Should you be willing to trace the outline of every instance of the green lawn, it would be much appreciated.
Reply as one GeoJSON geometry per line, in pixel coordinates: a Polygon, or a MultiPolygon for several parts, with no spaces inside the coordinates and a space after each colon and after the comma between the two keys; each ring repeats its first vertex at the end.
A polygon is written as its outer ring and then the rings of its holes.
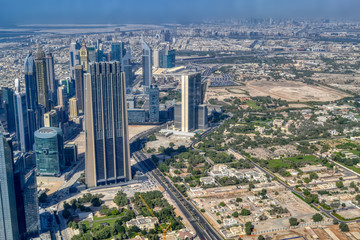
{"type": "Polygon", "coordinates": [[[354,171],[355,172],[360,174],[360,168],[358,168],[354,166],[348,166],[340,162],[336,162],[338,163],[345,167],[354,171]]]}
{"type": "Polygon", "coordinates": [[[314,164],[318,163],[318,159],[313,155],[304,155],[306,156],[301,156],[301,158],[297,157],[290,157],[283,159],[277,159],[269,160],[268,163],[268,167],[271,168],[275,168],[279,167],[286,168],[290,168],[289,162],[288,164],[287,161],[295,162],[302,161],[306,161],[310,163],[310,164],[314,164]]]}
{"type": "Polygon", "coordinates": [[[114,218],[118,218],[125,215],[124,211],[123,213],[116,215],[105,216],[101,217],[95,216],[93,217],[94,221],[96,221],[106,219],[114,218]]]}
{"type": "Polygon", "coordinates": [[[251,100],[247,101],[246,104],[250,107],[254,109],[258,109],[257,110],[261,109],[261,107],[257,105],[255,101],[251,100]]]}
{"type": "Polygon", "coordinates": [[[109,223],[111,227],[112,226],[113,226],[116,220],[120,218],[120,217],[117,218],[109,219],[97,222],[93,222],[93,225],[91,226],[96,227],[98,226],[102,223],[109,223]]]}
{"type": "Polygon", "coordinates": [[[80,223],[82,223],[87,227],[85,228],[90,229],[90,225],[89,221],[83,221],[80,223]]]}

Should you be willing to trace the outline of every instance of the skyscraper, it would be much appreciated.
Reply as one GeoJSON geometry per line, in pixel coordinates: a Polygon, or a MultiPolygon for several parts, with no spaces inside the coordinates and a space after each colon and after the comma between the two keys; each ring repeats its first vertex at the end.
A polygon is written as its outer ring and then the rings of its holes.
{"type": "Polygon", "coordinates": [[[35,146],[36,160],[37,170],[38,174],[43,175],[47,175],[60,176],[62,170],[64,169],[65,165],[63,149],[63,137],[62,130],[58,128],[52,127],[45,127],[41,128],[35,132],[35,146]]]}
{"type": "Polygon", "coordinates": [[[123,56],[121,63],[121,68],[125,75],[125,77],[127,93],[130,93],[132,88],[133,79],[134,79],[132,71],[131,54],[130,50],[129,52],[126,53],[125,56],[123,56]]]}
{"type": "Polygon", "coordinates": [[[121,61],[121,59],[125,54],[126,52],[124,47],[124,43],[122,42],[112,42],[111,47],[111,60],[114,61],[121,61]]]}
{"type": "Polygon", "coordinates": [[[88,52],[88,56],[89,62],[93,62],[97,61],[97,56],[95,47],[91,46],[93,47],[87,47],[88,52]]]}
{"type": "Polygon", "coordinates": [[[69,101],[69,114],[70,118],[76,118],[78,115],[77,105],[77,101],[75,97],[74,98],[70,98],[69,101]]]}
{"type": "Polygon", "coordinates": [[[52,110],[44,114],[44,127],[59,127],[59,123],[58,112],[54,109],[52,109],[52,110]]]}
{"type": "Polygon", "coordinates": [[[76,41],[77,42],[72,42],[70,46],[70,62],[71,76],[74,80],[74,68],[76,65],[80,65],[80,51],[81,45],[76,41]]]}
{"type": "Polygon", "coordinates": [[[89,60],[88,56],[88,52],[85,41],[84,39],[82,42],[82,45],[80,49],[80,63],[83,67],[83,71],[87,71],[88,69],[89,60]]]}
{"type": "Polygon", "coordinates": [[[152,61],[151,50],[147,43],[143,40],[142,41],[142,61],[143,79],[143,89],[144,93],[147,93],[152,83],[152,61]]]}
{"type": "Polygon", "coordinates": [[[157,85],[151,85],[149,91],[149,122],[159,122],[159,90],[157,87],[157,85]]]}
{"type": "Polygon", "coordinates": [[[37,124],[38,114],[37,110],[38,108],[37,85],[36,80],[36,73],[35,62],[31,52],[30,52],[26,58],[25,57],[24,66],[25,83],[26,95],[27,115],[29,129],[30,139],[30,146],[33,146],[34,142],[34,133],[37,128],[37,124]]]}
{"type": "Polygon", "coordinates": [[[37,89],[38,103],[40,105],[42,105],[46,112],[49,108],[48,87],[46,63],[45,55],[41,47],[39,42],[38,41],[37,51],[35,60],[36,74],[37,89]]]}
{"type": "Polygon", "coordinates": [[[76,66],[75,67],[75,93],[77,101],[78,101],[77,106],[77,110],[79,114],[83,114],[84,112],[84,76],[83,67],[82,65],[78,65],[76,66]]]}
{"type": "Polygon", "coordinates": [[[48,52],[46,55],[45,60],[46,58],[46,71],[47,77],[48,95],[50,102],[51,100],[52,105],[56,105],[57,97],[56,98],[57,91],[56,93],[57,88],[55,78],[54,59],[52,53],[48,52]]]}
{"type": "Polygon", "coordinates": [[[57,100],[58,106],[60,106],[66,111],[68,108],[68,103],[67,90],[66,86],[62,85],[57,88],[57,100]]]}
{"type": "Polygon", "coordinates": [[[6,118],[7,124],[7,131],[12,132],[15,130],[15,120],[14,101],[14,96],[13,98],[14,93],[13,89],[7,88],[8,87],[3,87],[2,90],[2,97],[5,109],[6,118]]]}
{"type": "Polygon", "coordinates": [[[13,160],[11,143],[9,139],[6,139],[3,132],[0,132],[0,239],[9,240],[15,240],[19,239],[19,232],[17,212],[16,199],[15,194],[14,171],[14,167],[13,160]]]}
{"type": "Polygon", "coordinates": [[[201,73],[191,73],[189,74],[185,74],[181,76],[181,84],[182,84],[181,88],[182,92],[181,107],[181,131],[186,132],[192,131],[192,130],[196,129],[196,116],[197,106],[201,103],[202,99],[201,78],[201,73]]]}
{"type": "Polygon", "coordinates": [[[18,144],[18,150],[19,150],[24,153],[32,149],[31,141],[30,136],[30,130],[29,125],[27,108],[26,99],[26,94],[21,92],[20,84],[20,80],[19,79],[15,79],[15,92],[14,99],[15,105],[14,103],[15,111],[15,117],[16,133],[18,144]]]}
{"type": "Polygon", "coordinates": [[[100,63],[90,63],[89,73],[85,74],[85,112],[86,144],[86,167],[85,174],[87,186],[95,186],[115,183],[131,179],[129,143],[128,136],[128,125],[124,73],[121,73],[121,67],[119,62],[104,62],[100,63]]]}
{"type": "Polygon", "coordinates": [[[34,237],[38,235],[40,227],[37,190],[36,174],[33,168],[29,171],[25,168],[26,164],[25,163],[27,156],[26,154],[22,154],[16,158],[14,166],[14,183],[16,200],[18,221],[20,239],[27,239],[30,237],[34,237]]]}
{"type": "Polygon", "coordinates": [[[155,68],[159,68],[160,66],[160,54],[161,50],[157,48],[158,49],[154,49],[153,54],[153,65],[155,68]]]}
{"type": "Polygon", "coordinates": [[[170,48],[170,46],[171,45],[167,44],[164,46],[162,43],[155,51],[154,49],[153,58],[153,63],[154,67],[161,68],[171,68],[175,67],[175,50],[170,48]]]}
{"type": "Polygon", "coordinates": [[[175,51],[174,49],[170,49],[170,47],[168,44],[163,52],[161,52],[160,59],[160,67],[163,68],[171,68],[175,67],[175,51]]]}

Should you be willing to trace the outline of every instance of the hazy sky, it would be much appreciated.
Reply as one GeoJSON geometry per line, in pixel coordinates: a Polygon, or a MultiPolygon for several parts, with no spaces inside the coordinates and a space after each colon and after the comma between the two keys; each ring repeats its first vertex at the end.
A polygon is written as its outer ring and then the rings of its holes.
{"type": "Polygon", "coordinates": [[[0,25],[19,24],[29,24],[36,23],[40,24],[51,23],[160,23],[173,22],[183,23],[214,18],[247,17],[310,17],[333,18],[358,18],[360,11],[360,0],[125,0],[17,0],[0,0],[0,25]]]}

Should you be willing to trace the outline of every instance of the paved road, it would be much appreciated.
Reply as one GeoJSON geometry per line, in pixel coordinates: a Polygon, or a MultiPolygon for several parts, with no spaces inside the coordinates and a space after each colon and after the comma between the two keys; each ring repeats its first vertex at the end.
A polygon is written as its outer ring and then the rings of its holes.
{"type": "Polygon", "coordinates": [[[162,173],[158,170],[153,162],[142,152],[138,151],[138,152],[134,153],[134,157],[138,163],[142,165],[143,167],[148,169],[148,173],[156,179],[167,192],[176,203],[185,216],[189,221],[195,230],[200,239],[205,239],[209,240],[214,239],[214,240],[219,239],[223,239],[212,227],[205,219],[199,211],[188,201],[185,198],[168,179],[164,177],[162,173]]]}

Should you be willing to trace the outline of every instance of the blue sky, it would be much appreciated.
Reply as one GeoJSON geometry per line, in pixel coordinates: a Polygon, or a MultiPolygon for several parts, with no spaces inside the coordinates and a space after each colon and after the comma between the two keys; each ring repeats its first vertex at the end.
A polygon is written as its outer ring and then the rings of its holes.
{"type": "Polygon", "coordinates": [[[213,18],[246,17],[311,17],[334,18],[358,18],[360,10],[360,0],[129,0],[125,1],[121,0],[0,0],[0,25],[41,23],[157,23],[176,22],[180,23],[196,21],[213,18]]]}

